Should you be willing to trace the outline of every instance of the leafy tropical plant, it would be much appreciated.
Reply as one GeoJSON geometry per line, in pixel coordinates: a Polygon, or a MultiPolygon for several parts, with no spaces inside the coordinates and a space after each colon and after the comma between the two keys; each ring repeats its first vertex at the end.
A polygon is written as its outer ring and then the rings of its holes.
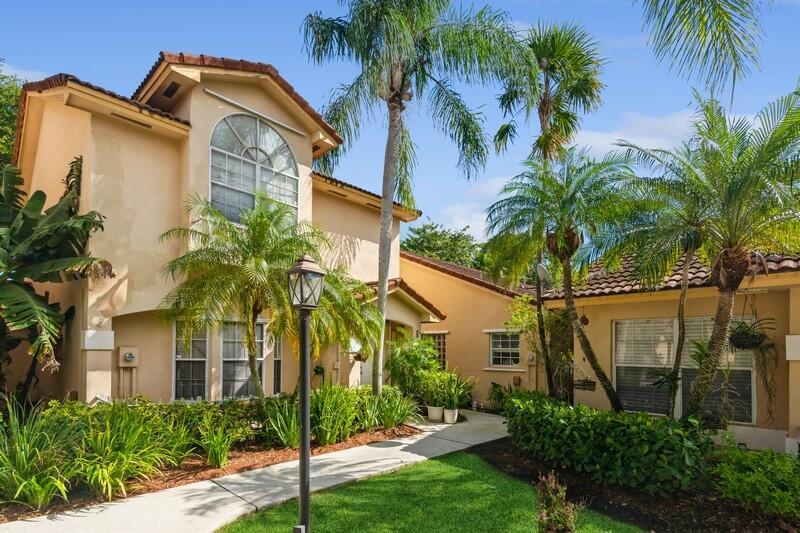
{"type": "Polygon", "coordinates": [[[340,385],[334,385],[329,382],[324,382],[319,388],[312,390],[310,400],[311,422],[311,433],[317,443],[322,446],[334,444],[346,440],[351,437],[356,428],[357,410],[358,403],[356,393],[340,385]]]}
{"type": "MultiPolygon", "coordinates": [[[[94,210],[84,214],[78,214],[82,171],[82,157],[73,159],[64,182],[64,193],[58,201],[46,209],[47,197],[43,191],[35,191],[28,197],[22,186],[23,182],[19,169],[9,165],[3,169],[0,191],[0,227],[5,228],[0,234],[0,331],[3,341],[0,345],[0,350],[7,350],[11,345],[6,341],[16,334],[31,338],[28,352],[33,358],[31,365],[34,371],[39,362],[43,368],[55,369],[60,365],[55,357],[57,344],[61,336],[64,316],[58,304],[50,303],[47,294],[38,294],[33,283],[61,283],[93,275],[113,276],[109,263],[88,254],[86,248],[90,234],[103,229],[103,217],[94,210]]],[[[20,401],[26,401],[31,379],[27,379],[19,397],[20,401]]],[[[7,359],[7,352],[0,355],[0,359],[7,359]]]]}
{"type": "Polygon", "coordinates": [[[439,370],[439,364],[438,355],[431,339],[423,337],[413,337],[409,336],[392,343],[390,347],[391,355],[387,362],[386,366],[391,382],[401,390],[403,394],[410,396],[418,400],[422,400],[424,388],[423,378],[426,372],[439,370]]]}
{"type": "Polygon", "coordinates": [[[396,387],[386,386],[382,391],[379,397],[378,421],[380,426],[387,428],[392,428],[411,421],[418,421],[419,419],[417,404],[414,400],[406,396],[396,387]]]}
{"type": "MultiPolygon", "coordinates": [[[[587,239],[591,238],[609,215],[618,197],[619,183],[630,175],[626,157],[610,154],[600,161],[591,160],[586,151],[572,147],[566,150],[558,160],[552,162],[540,159],[526,160],[526,171],[512,178],[501,190],[501,197],[487,211],[488,228],[493,234],[516,235],[528,235],[533,239],[543,238],[546,251],[561,267],[566,308],[574,331],[583,352],[615,411],[622,410],[622,404],[609,378],[601,366],[579,319],[573,296],[573,258],[587,239]]],[[[531,265],[530,255],[520,255],[518,261],[531,265]]]]}
{"type": "Polygon", "coordinates": [[[443,382],[446,373],[438,369],[426,371],[421,375],[422,391],[422,398],[425,405],[433,407],[442,407],[444,404],[443,392],[444,388],[443,382]]]}
{"type": "Polygon", "coordinates": [[[702,224],[693,230],[687,220],[677,219],[688,231],[665,228],[661,231],[666,247],[684,251],[696,247],[698,256],[711,266],[712,278],[720,293],[709,347],[710,355],[701,368],[693,385],[686,412],[690,414],[698,412],[715,379],[722,353],[727,345],[736,292],[744,279],[755,271],[753,262],[761,252],[792,252],[800,249],[800,200],[795,183],[800,166],[800,95],[793,93],[769,104],[752,121],[746,118],[729,118],[718,101],[698,99],[699,113],[693,125],[693,135],[689,142],[676,150],[652,150],[624,142],[635,162],[655,168],[663,183],[663,192],[673,199],[683,191],[693,196],[691,203],[699,207],[695,221],[702,224]]]}
{"type": "MultiPolygon", "coordinates": [[[[311,59],[317,64],[343,60],[356,62],[360,71],[353,81],[338,88],[323,114],[351,145],[357,138],[364,121],[380,107],[385,109],[388,124],[382,183],[381,221],[379,244],[377,303],[383,329],[387,302],[393,204],[395,197],[406,207],[413,207],[411,179],[416,160],[412,138],[404,120],[404,114],[412,100],[427,103],[427,117],[456,144],[459,154],[459,166],[469,178],[485,165],[489,150],[483,128],[483,116],[469,107],[452,85],[451,80],[467,83],[487,83],[507,76],[511,70],[518,68],[519,48],[506,14],[485,7],[473,13],[455,8],[450,0],[424,0],[416,2],[396,2],[392,0],[348,0],[342,3],[347,12],[344,16],[327,18],[317,11],[307,16],[304,23],[305,45],[311,59]]],[[[381,394],[384,351],[379,346],[373,365],[373,393],[381,394]]],[[[342,147],[320,163],[328,173],[344,152],[342,147]]]]}
{"type": "Polygon", "coordinates": [[[456,409],[469,403],[472,396],[472,387],[475,380],[471,377],[464,377],[452,372],[445,372],[441,382],[441,390],[443,405],[445,409],[456,409]]]}
{"type": "Polygon", "coordinates": [[[357,415],[357,425],[359,431],[371,431],[380,425],[379,419],[381,410],[381,397],[373,395],[369,386],[364,386],[356,389],[357,400],[358,404],[357,415]]]}
{"type": "Polygon", "coordinates": [[[0,496],[5,501],[19,502],[38,510],[46,506],[57,496],[67,501],[69,488],[77,470],[74,458],[74,452],[80,440],[80,426],[67,423],[63,420],[52,420],[42,416],[43,405],[37,404],[28,411],[13,397],[2,396],[3,403],[7,404],[7,412],[0,429],[0,496]]]}
{"type": "MultiPolygon", "coordinates": [[[[244,342],[247,350],[253,389],[260,398],[264,395],[258,374],[256,330],[259,317],[268,312],[267,328],[275,339],[285,338],[297,345],[297,315],[290,301],[286,272],[300,256],[308,253],[319,261],[321,252],[329,245],[322,231],[306,222],[296,222],[294,213],[290,207],[258,195],[253,210],[243,210],[239,224],[230,221],[203,197],[191,197],[186,207],[195,222],[192,226],[172,229],[162,235],[161,240],[178,240],[192,245],[183,255],[169,262],[165,268],[165,274],[180,282],[164,299],[162,305],[168,317],[182,321],[189,327],[219,327],[232,316],[244,325],[244,342]]],[[[323,347],[334,344],[348,345],[353,338],[360,341],[366,353],[370,353],[377,344],[379,327],[376,309],[363,298],[370,290],[366,285],[349,276],[341,269],[327,270],[320,306],[312,316],[311,344],[313,357],[317,357],[323,347]]]]}
{"type": "Polygon", "coordinates": [[[247,435],[235,427],[216,423],[211,413],[207,413],[199,427],[199,431],[201,436],[198,444],[202,447],[206,454],[208,465],[217,468],[224,467],[227,463],[230,450],[234,444],[245,439],[247,435]]]}
{"type": "Polygon", "coordinates": [[[276,439],[282,446],[294,449],[299,447],[300,440],[299,415],[297,397],[287,395],[265,401],[264,407],[266,414],[266,419],[276,439]]]}

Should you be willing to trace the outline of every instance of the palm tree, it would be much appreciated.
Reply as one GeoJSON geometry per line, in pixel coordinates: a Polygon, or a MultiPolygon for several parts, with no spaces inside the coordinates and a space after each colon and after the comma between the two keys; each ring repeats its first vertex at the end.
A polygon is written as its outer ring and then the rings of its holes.
{"type": "MultiPolygon", "coordinates": [[[[413,2],[397,0],[345,0],[347,15],[328,19],[318,12],[310,14],[304,21],[305,44],[311,59],[316,63],[344,60],[357,62],[361,71],[352,83],[338,87],[324,114],[350,144],[356,140],[364,120],[384,105],[388,127],[384,157],[378,273],[378,309],[385,322],[390,254],[393,201],[395,197],[406,206],[413,205],[410,182],[415,163],[414,147],[403,115],[413,99],[427,102],[427,116],[458,146],[459,166],[469,179],[484,166],[489,151],[483,128],[483,115],[470,109],[452,85],[451,80],[467,83],[485,83],[508,75],[513,68],[517,44],[506,15],[486,7],[476,12],[467,12],[452,8],[450,0],[421,0],[413,2]]],[[[373,363],[373,391],[379,394],[382,386],[383,349],[381,345],[373,363]]],[[[344,152],[340,149],[320,163],[328,170],[344,152]]]]}
{"type": "Polygon", "coordinates": [[[634,180],[622,189],[617,211],[621,214],[600,232],[593,240],[595,258],[602,256],[608,267],[622,261],[633,265],[637,278],[646,286],[658,286],[680,263],[681,281],[678,308],[678,333],[672,370],[657,377],[657,383],[669,385],[668,416],[674,418],[680,371],[685,341],[685,310],[689,279],[689,268],[705,240],[707,219],[709,213],[705,185],[696,181],[693,166],[697,159],[697,152],[687,143],[673,152],[658,149],[650,150],[623,141],[618,144],[628,149],[627,156],[644,168],[653,172],[656,177],[645,177],[634,180]]]}
{"type": "MultiPolygon", "coordinates": [[[[180,282],[164,299],[162,306],[170,319],[183,321],[189,328],[220,327],[229,317],[237,317],[239,322],[245,325],[244,336],[253,387],[259,397],[264,396],[257,365],[257,321],[262,314],[268,313],[267,329],[275,339],[288,338],[296,341],[298,320],[291,305],[286,272],[299,256],[308,254],[320,261],[320,250],[328,244],[322,231],[305,222],[296,223],[294,212],[286,205],[258,196],[252,210],[243,210],[240,225],[230,221],[204,198],[192,197],[187,203],[187,209],[195,221],[191,226],[171,229],[161,236],[161,240],[177,239],[187,244],[187,252],[165,265],[165,274],[180,282]]],[[[320,306],[312,316],[312,356],[317,357],[322,348],[335,343],[346,346],[352,338],[359,340],[368,352],[378,344],[377,311],[367,303],[368,287],[338,270],[327,271],[320,306]]]]}
{"type": "Polygon", "coordinates": [[[578,317],[573,294],[573,258],[583,243],[592,236],[608,214],[617,197],[617,183],[630,174],[625,157],[611,154],[598,162],[588,157],[587,151],[568,148],[555,162],[533,158],[526,162],[527,170],[510,180],[501,190],[501,198],[488,209],[488,227],[494,233],[525,234],[535,227],[538,234],[540,224],[544,224],[545,244],[548,253],[561,265],[566,307],[573,328],[585,356],[600,382],[613,409],[618,412],[623,407],[611,381],[599,363],[589,340],[578,317]]]}
{"type": "Polygon", "coordinates": [[[506,79],[504,91],[498,98],[502,112],[511,119],[499,128],[494,138],[495,147],[498,152],[504,150],[516,137],[519,117],[527,121],[533,112],[537,114],[539,130],[532,147],[531,153],[551,160],[571,142],[580,125],[579,112],[589,112],[599,105],[601,92],[604,86],[599,79],[604,61],[599,54],[598,45],[585,30],[576,24],[546,25],[540,23],[522,40],[522,45],[530,56],[529,61],[538,66],[538,70],[519,70],[520,75],[506,79]]]}
{"type": "Polygon", "coordinates": [[[82,158],[78,157],[72,161],[64,181],[64,192],[59,200],[43,211],[47,201],[44,191],[36,191],[28,197],[22,188],[23,181],[19,169],[7,164],[3,170],[0,194],[0,271],[0,362],[8,361],[8,350],[18,345],[21,338],[30,342],[28,352],[32,357],[27,378],[18,399],[25,399],[38,363],[44,368],[55,370],[59,365],[56,354],[65,319],[58,304],[49,303],[48,294],[40,295],[32,283],[61,283],[93,276],[114,276],[110,264],[87,253],[87,242],[92,234],[103,229],[103,216],[94,211],[78,214],[82,171],[82,158]]]}
{"type": "Polygon", "coordinates": [[[729,82],[732,96],[736,81],[748,74],[753,67],[758,65],[758,46],[762,32],[761,23],[761,7],[763,2],[759,0],[640,0],[643,10],[643,24],[650,32],[650,43],[659,61],[668,60],[672,69],[684,76],[696,75],[705,86],[713,91],[722,91],[729,82]]]}

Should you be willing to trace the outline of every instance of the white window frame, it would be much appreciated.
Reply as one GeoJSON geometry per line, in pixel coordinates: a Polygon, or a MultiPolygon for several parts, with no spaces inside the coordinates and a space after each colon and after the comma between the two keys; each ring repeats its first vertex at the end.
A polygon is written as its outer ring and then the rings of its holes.
{"type": "MultiPolygon", "coordinates": [[[[672,350],[677,346],[678,330],[678,317],[655,317],[653,318],[637,318],[615,319],[611,322],[612,381],[615,391],[617,387],[617,367],[658,368],[672,368],[672,364],[667,367],[660,367],[656,365],[633,364],[627,363],[617,364],[616,322],[623,322],[671,319],[673,324],[672,330],[673,334],[672,350]]],[[[748,426],[755,425],[757,420],[757,390],[756,369],[751,358],[751,367],[731,366],[731,370],[746,370],[750,371],[751,391],[751,421],[731,421],[729,425],[741,425],[748,426]]],[[[683,380],[679,379],[676,393],[675,406],[675,412],[678,417],[683,413],[683,407],[682,394],[683,380]]],[[[706,316],[687,316],[685,320],[713,318],[706,316]]],[[[655,413],[644,411],[635,411],[645,413],[655,416],[666,416],[662,413],[655,413]]],[[[687,338],[684,350],[691,349],[689,340],[687,338]]],[[[747,316],[743,319],[755,319],[751,316],[747,316]]],[[[681,374],[684,367],[682,363],[681,374]]]]}
{"type": "MultiPolygon", "coordinates": [[[[212,146],[211,140],[215,131],[219,124],[226,121],[230,118],[236,116],[246,116],[255,119],[257,123],[263,122],[281,138],[287,147],[294,161],[294,163],[298,176],[293,176],[263,165],[268,168],[274,173],[296,181],[297,185],[297,199],[296,206],[273,198],[275,201],[294,208],[296,216],[295,222],[299,221],[300,217],[300,197],[301,193],[300,182],[300,171],[297,157],[291,145],[281,133],[270,125],[262,118],[251,113],[241,112],[236,112],[227,115],[218,120],[211,129],[208,142],[208,187],[207,192],[208,201],[212,203],[212,188],[215,183],[211,178],[213,155],[213,150],[230,157],[234,157],[252,164],[256,167],[255,181],[257,187],[261,177],[261,164],[225,150],[212,146]]],[[[228,188],[246,194],[251,195],[255,197],[256,191],[250,192],[225,184],[216,183],[216,185],[228,188]]],[[[268,194],[267,197],[272,198],[268,194]]]]}
{"type": "MultiPolygon", "coordinates": [[[[506,330],[484,330],[488,335],[489,348],[488,365],[489,369],[504,370],[513,370],[521,368],[523,359],[522,342],[520,333],[506,330]],[[508,336],[517,335],[518,345],[517,351],[518,355],[518,360],[516,364],[503,365],[494,363],[493,335],[504,335],[508,336]]],[[[513,351],[513,349],[505,349],[504,351],[513,351]]]]}
{"type": "MultiPolygon", "coordinates": [[[[249,358],[241,359],[226,359],[224,356],[224,324],[219,329],[219,358],[220,362],[219,375],[220,399],[224,400],[233,398],[243,400],[248,398],[242,398],[232,397],[226,398],[224,395],[224,368],[225,362],[248,362],[249,358]]],[[[263,327],[263,340],[258,342],[262,342],[262,357],[256,360],[262,362],[261,383],[262,391],[266,391],[267,377],[268,343],[268,333],[266,327],[267,321],[259,318],[256,325],[263,327]]],[[[241,327],[245,327],[245,324],[233,319],[223,321],[226,323],[237,323],[241,327]]]]}
{"type": "MultiPolygon", "coordinates": [[[[210,393],[210,360],[209,348],[210,346],[210,333],[209,328],[206,328],[206,359],[192,358],[177,358],[177,344],[178,340],[177,333],[177,322],[172,322],[172,368],[171,391],[171,401],[178,401],[176,395],[177,365],[178,361],[202,361],[205,363],[204,384],[204,400],[208,400],[210,393]]],[[[182,399],[179,401],[197,401],[194,399],[182,399]]]]}

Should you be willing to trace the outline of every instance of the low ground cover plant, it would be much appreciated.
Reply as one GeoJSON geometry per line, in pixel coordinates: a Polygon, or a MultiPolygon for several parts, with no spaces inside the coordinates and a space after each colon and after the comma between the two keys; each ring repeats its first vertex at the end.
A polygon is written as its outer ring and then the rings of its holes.
{"type": "Polygon", "coordinates": [[[576,530],[579,506],[567,500],[566,487],[560,484],[553,471],[541,476],[536,486],[538,490],[538,531],[542,533],[570,533],[576,530]]]}
{"type": "Polygon", "coordinates": [[[506,397],[504,408],[510,437],[516,446],[543,461],[584,473],[595,482],[636,487],[655,494],[666,494],[672,491],[699,485],[708,479],[708,461],[712,448],[711,439],[698,421],[691,419],[683,421],[637,413],[604,411],[581,405],[576,406],[536,393],[517,391],[506,397]]]}
{"type": "MultiPolygon", "coordinates": [[[[260,400],[243,401],[154,403],[142,398],[93,406],[74,401],[52,402],[25,410],[12,399],[7,399],[7,413],[0,421],[0,501],[19,503],[41,510],[57,498],[67,500],[72,489],[80,485],[109,500],[126,493],[126,484],[133,480],[149,478],[165,468],[178,465],[192,454],[203,455],[211,467],[224,467],[232,450],[240,445],[258,445],[262,447],[295,448],[299,446],[298,404],[296,395],[283,395],[260,400]]],[[[330,445],[346,440],[358,432],[395,427],[416,417],[417,404],[394,386],[385,386],[380,396],[374,396],[368,388],[350,388],[324,383],[311,395],[312,437],[317,445],[330,445]]]]}

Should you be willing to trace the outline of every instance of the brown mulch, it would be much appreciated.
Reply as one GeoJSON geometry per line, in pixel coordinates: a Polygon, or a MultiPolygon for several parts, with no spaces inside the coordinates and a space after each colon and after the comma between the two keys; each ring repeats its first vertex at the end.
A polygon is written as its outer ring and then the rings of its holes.
{"type": "MultiPolygon", "coordinates": [[[[228,463],[223,468],[213,468],[207,465],[204,458],[199,456],[190,456],[179,466],[166,469],[150,479],[131,483],[127,488],[127,496],[133,496],[188,484],[295,460],[299,458],[299,451],[285,448],[277,449],[252,445],[230,451],[228,463]]],[[[4,506],[0,505],[0,523],[31,518],[36,516],[54,514],[85,507],[106,501],[81,487],[70,493],[70,501],[66,503],[56,498],[47,509],[36,511],[22,505],[10,504],[4,506]]],[[[358,434],[345,441],[327,446],[312,446],[312,456],[319,455],[382,441],[407,437],[419,433],[420,429],[410,426],[402,425],[394,428],[377,430],[358,434]]]]}
{"type": "Polygon", "coordinates": [[[771,516],[764,516],[727,499],[718,496],[712,491],[683,491],[667,497],[655,496],[630,488],[597,484],[587,479],[584,474],[567,469],[561,469],[537,460],[515,447],[507,437],[499,440],[475,446],[466,451],[477,455],[496,468],[516,478],[529,482],[536,482],[541,474],[555,470],[560,482],[567,487],[567,496],[570,501],[579,503],[592,510],[650,531],[664,532],[751,531],[769,531],[800,532],[800,521],[771,516]]]}

